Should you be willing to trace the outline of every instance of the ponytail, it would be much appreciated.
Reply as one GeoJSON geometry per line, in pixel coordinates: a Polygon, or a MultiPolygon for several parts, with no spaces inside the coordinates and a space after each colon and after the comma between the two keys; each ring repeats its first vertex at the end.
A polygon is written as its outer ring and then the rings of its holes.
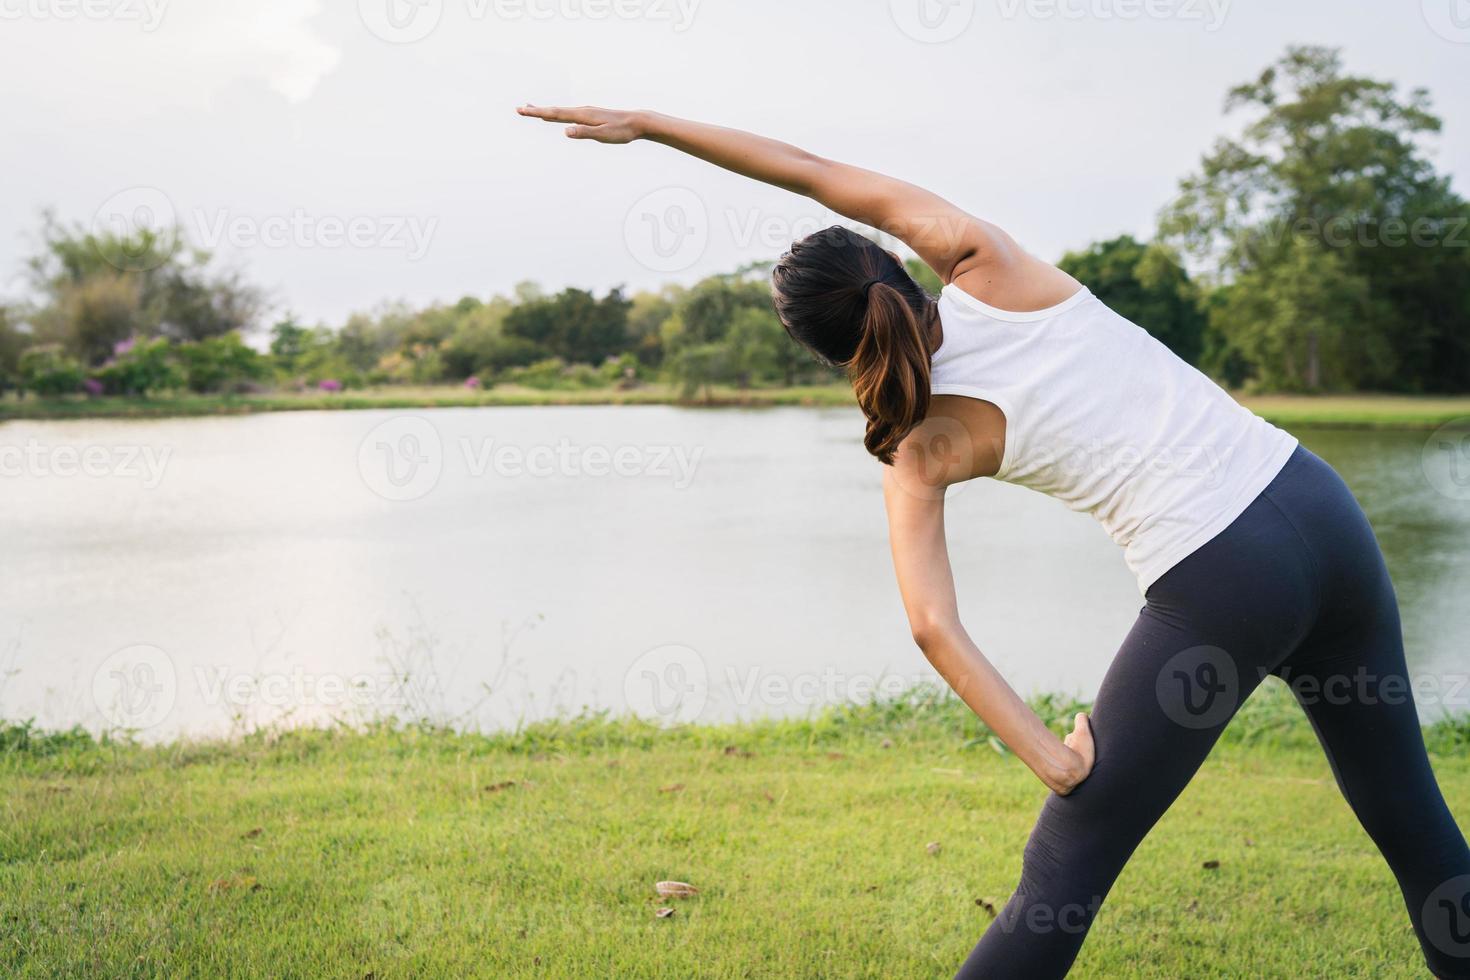
{"type": "Polygon", "coordinates": [[[773,297],[777,313],[789,334],[826,364],[845,368],[867,422],[865,447],[882,462],[891,466],[899,443],[926,418],[930,404],[930,331],[936,317],[935,300],[920,287],[897,256],[848,228],[833,226],[794,243],[772,272],[773,297]]]}
{"type": "Polygon", "coordinates": [[[930,355],[925,328],[904,296],[888,282],[876,281],[866,287],[867,305],[856,350],[846,367],[859,405],[868,421],[864,442],[866,449],[883,463],[890,466],[900,442],[926,418],[930,403],[930,355]]]}

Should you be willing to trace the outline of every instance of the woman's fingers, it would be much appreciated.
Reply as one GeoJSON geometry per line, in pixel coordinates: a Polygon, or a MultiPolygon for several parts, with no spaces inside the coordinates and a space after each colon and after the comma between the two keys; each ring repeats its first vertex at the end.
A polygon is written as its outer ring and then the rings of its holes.
{"type": "Polygon", "coordinates": [[[528,104],[517,108],[517,112],[523,116],[550,122],[568,123],[563,133],[569,138],[583,140],[592,140],[605,143],[627,143],[640,137],[635,115],[629,112],[609,110],[596,107],[582,107],[576,108],[535,106],[528,104]]]}
{"type": "Polygon", "coordinates": [[[563,107],[544,107],[527,104],[518,108],[517,112],[523,116],[541,119],[545,121],[582,124],[594,124],[599,121],[597,117],[600,111],[590,107],[569,108],[563,107]]]}
{"type": "Polygon", "coordinates": [[[1074,719],[1074,730],[1068,740],[1071,747],[1082,756],[1089,770],[1095,760],[1095,748],[1089,715],[1079,712],[1074,719]]]}

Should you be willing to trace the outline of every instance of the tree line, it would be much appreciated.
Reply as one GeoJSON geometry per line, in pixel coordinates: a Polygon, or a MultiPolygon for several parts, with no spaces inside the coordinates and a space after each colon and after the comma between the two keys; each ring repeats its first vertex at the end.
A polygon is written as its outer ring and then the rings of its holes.
{"type": "MultiPolygon", "coordinates": [[[[1161,212],[1153,240],[1121,236],[1063,256],[1061,266],[1192,364],[1231,387],[1279,391],[1470,391],[1470,208],[1428,158],[1425,140],[1441,128],[1426,92],[1347,74],[1335,49],[1296,46],[1252,80],[1230,90],[1224,109],[1246,117],[1234,136],[1217,140],[1161,212]]],[[[400,303],[353,315],[335,329],[280,319],[263,332],[264,296],[236,273],[216,269],[208,256],[152,231],[96,232],[47,217],[27,271],[33,300],[0,307],[0,387],[43,395],[141,395],[170,390],[235,393],[273,387],[339,388],[386,384],[515,384],[536,387],[602,386],[668,378],[691,397],[713,385],[770,386],[830,381],[839,375],[803,354],[785,335],[772,308],[765,263],[658,291],[596,293],[573,287],[549,294],[527,281],[506,295],[414,309],[400,303]]],[[[909,268],[931,292],[941,285],[934,273],[914,259],[909,268]]]]}

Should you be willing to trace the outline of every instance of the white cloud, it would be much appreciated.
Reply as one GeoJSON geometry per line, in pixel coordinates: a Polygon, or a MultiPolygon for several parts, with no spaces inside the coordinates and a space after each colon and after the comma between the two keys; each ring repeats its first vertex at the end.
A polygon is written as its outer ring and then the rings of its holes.
{"type": "Polygon", "coordinates": [[[320,80],[337,67],[342,53],[319,37],[309,23],[321,10],[316,0],[217,0],[172,5],[159,33],[169,46],[188,45],[176,53],[191,60],[193,69],[222,82],[241,77],[256,77],[290,102],[300,102],[310,97],[320,80]]]}
{"type": "Polygon", "coordinates": [[[292,103],[305,101],[342,60],[342,52],[322,38],[313,23],[320,13],[319,0],[104,0],[90,5],[66,5],[48,0],[0,0],[0,81],[46,78],[53,84],[34,93],[44,99],[51,93],[68,102],[79,88],[88,88],[111,103],[124,96],[134,112],[184,104],[206,104],[217,91],[240,81],[260,83],[292,103]],[[69,66],[64,76],[56,73],[60,65],[69,66]]]}

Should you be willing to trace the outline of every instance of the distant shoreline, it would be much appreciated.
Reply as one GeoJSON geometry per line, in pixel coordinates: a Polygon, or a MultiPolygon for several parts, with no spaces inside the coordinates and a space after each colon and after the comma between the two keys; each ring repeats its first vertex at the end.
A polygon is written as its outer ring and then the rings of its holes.
{"type": "MultiPolygon", "coordinates": [[[[383,387],[336,393],[316,392],[233,395],[176,395],[141,398],[102,397],[34,398],[0,397],[0,421],[38,420],[195,417],[289,411],[400,410],[439,408],[622,405],[670,405],[699,408],[810,407],[852,407],[851,389],[842,384],[772,388],[715,387],[705,396],[684,399],[673,385],[651,384],[630,389],[608,388],[546,390],[505,386],[479,391],[447,386],[423,387],[383,387]]],[[[1458,420],[1470,429],[1470,396],[1416,396],[1361,394],[1312,396],[1302,395],[1239,396],[1240,401],[1268,420],[1284,426],[1380,429],[1433,429],[1458,420]]]]}

